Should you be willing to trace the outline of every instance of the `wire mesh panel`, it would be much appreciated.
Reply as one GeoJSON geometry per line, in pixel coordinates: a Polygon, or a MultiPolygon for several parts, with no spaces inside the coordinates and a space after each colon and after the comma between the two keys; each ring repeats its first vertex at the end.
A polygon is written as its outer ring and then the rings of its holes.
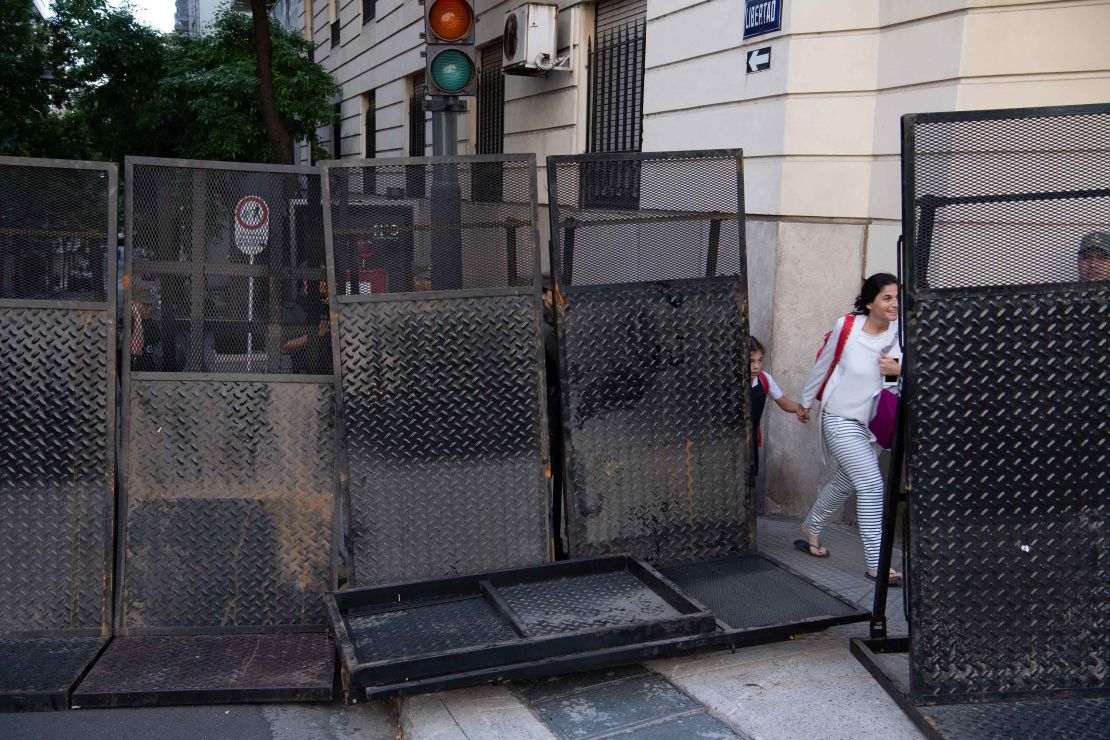
{"type": "Polygon", "coordinates": [[[748,552],[754,547],[754,522],[747,480],[747,299],[742,267],[744,258],[741,154],[737,151],[551,157],[548,162],[553,257],[560,297],[557,307],[568,490],[568,523],[571,551],[576,556],[627,552],[656,563],[667,564],[748,552]],[[635,177],[635,197],[611,197],[627,190],[628,177],[635,177]]]}
{"type": "Polygon", "coordinates": [[[1110,410],[1110,106],[1085,107],[909,116],[904,120],[905,214],[908,289],[907,321],[910,448],[907,462],[911,485],[911,694],[918,704],[1110,690],[1110,500],[1107,496],[1110,444],[1107,415],[1110,410]]]}
{"type": "Polygon", "coordinates": [[[548,557],[545,474],[542,345],[539,332],[538,265],[535,231],[535,168],[532,156],[496,156],[374,161],[325,165],[329,255],[334,264],[339,337],[336,359],[341,372],[353,560],[350,576],[358,586],[541,563],[548,557]],[[428,188],[416,194],[408,186],[418,179],[428,188]]]}
{"type": "Polygon", "coordinates": [[[126,405],[123,455],[124,509],[117,611],[118,635],[324,628],[322,594],[334,587],[331,535],[334,524],[335,392],[318,172],[314,169],[141,159],[128,159],[128,291],[125,297],[126,405]]]}
{"type": "Polygon", "coordinates": [[[69,687],[101,647],[110,625],[115,415],[116,170],[113,164],[0,157],[0,595],[0,653],[0,707],[64,707],[69,687]]]}

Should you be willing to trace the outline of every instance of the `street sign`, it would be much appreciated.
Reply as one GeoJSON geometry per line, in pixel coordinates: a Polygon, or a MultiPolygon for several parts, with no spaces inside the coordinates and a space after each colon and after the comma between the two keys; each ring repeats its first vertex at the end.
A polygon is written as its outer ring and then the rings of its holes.
{"type": "Polygon", "coordinates": [[[771,47],[763,47],[747,52],[746,57],[747,74],[768,70],[771,65],[771,47]]]}
{"type": "Polygon", "coordinates": [[[782,7],[784,0],[745,0],[743,38],[748,38],[781,30],[782,12],[782,7]]]}
{"type": "Polygon", "coordinates": [[[245,254],[252,258],[264,251],[268,237],[269,210],[266,201],[255,195],[248,195],[239,200],[234,210],[235,228],[235,243],[237,248],[245,254]]]}

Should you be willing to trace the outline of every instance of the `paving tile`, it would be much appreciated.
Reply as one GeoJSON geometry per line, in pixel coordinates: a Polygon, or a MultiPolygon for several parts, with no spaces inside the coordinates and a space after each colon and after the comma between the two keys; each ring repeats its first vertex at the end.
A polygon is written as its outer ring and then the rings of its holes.
{"type": "Polygon", "coordinates": [[[646,673],[619,680],[605,683],[572,694],[532,703],[533,709],[559,737],[577,740],[603,737],[618,731],[631,729],[702,709],[699,703],[677,689],[661,675],[646,673]]]}

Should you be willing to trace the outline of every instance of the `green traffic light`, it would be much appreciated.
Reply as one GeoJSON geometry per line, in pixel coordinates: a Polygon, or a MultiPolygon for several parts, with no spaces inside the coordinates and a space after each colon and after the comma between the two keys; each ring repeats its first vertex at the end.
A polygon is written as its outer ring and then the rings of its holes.
{"type": "Polygon", "coordinates": [[[438,54],[433,60],[431,67],[432,80],[436,86],[448,93],[455,93],[465,88],[470,81],[473,74],[473,65],[465,54],[455,49],[450,49],[438,54]]]}

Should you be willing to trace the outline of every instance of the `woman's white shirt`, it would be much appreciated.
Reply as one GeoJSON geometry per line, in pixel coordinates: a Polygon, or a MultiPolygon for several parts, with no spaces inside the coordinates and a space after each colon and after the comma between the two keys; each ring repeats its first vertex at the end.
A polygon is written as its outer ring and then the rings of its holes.
{"type": "Polygon", "coordinates": [[[825,411],[839,417],[854,419],[865,424],[869,423],[873,415],[875,400],[883,386],[883,377],[879,370],[880,356],[885,352],[888,356],[897,357],[892,351],[897,348],[897,323],[893,322],[888,330],[879,335],[872,335],[863,331],[853,332],[846,345],[836,372],[839,377],[836,386],[825,391],[825,411]]]}

